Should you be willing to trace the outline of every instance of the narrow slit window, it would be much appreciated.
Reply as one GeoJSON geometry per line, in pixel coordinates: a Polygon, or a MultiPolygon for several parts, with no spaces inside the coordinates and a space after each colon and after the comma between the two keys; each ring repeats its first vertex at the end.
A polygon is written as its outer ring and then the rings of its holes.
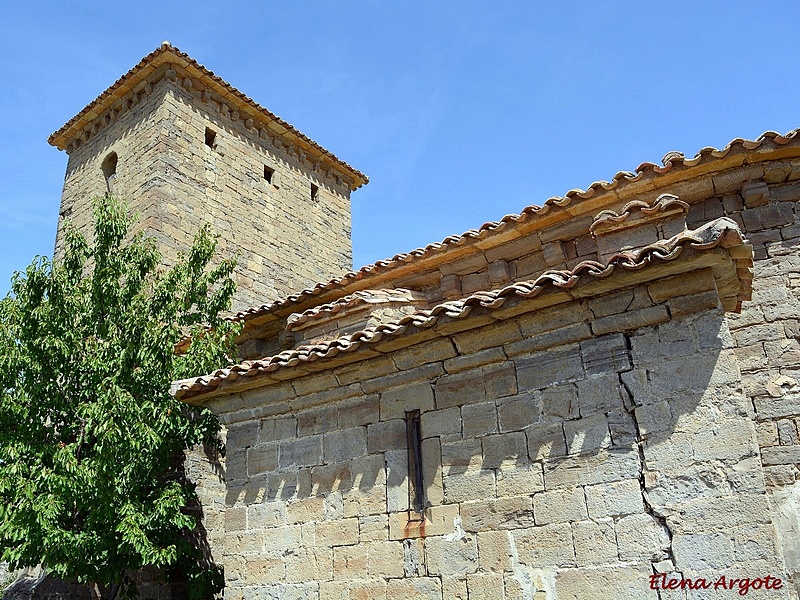
{"type": "Polygon", "coordinates": [[[273,181],[274,169],[270,168],[269,166],[265,165],[264,168],[264,178],[267,182],[271,184],[273,181]]]}
{"type": "Polygon", "coordinates": [[[205,145],[213,149],[216,145],[216,132],[210,128],[205,128],[205,145]]]}
{"type": "Polygon", "coordinates": [[[406,411],[405,416],[407,435],[408,461],[409,485],[409,510],[421,513],[424,511],[424,487],[422,465],[422,455],[420,417],[420,411],[406,411]]]}
{"type": "Polygon", "coordinates": [[[316,185],[312,183],[311,186],[310,190],[310,194],[311,200],[315,202],[318,201],[319,187],[316,185]]]}
{"type": "Polygon", "coordinates": [[[108,194],[114,193],[114,182],[116,177],[118,158],[117,154],[115,152],[111,152],[103,161],[102,166],[101,166],[105,180],[108,194]]]}

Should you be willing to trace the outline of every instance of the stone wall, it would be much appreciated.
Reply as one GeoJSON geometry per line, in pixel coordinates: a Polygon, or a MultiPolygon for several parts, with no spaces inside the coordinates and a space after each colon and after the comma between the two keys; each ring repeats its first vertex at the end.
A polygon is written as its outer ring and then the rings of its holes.
{"type": "Polygon", "coordinates": [[[800,462],[800,440],[797,433],[800,420],[800,347],[798,343],[800,313],[800,161],[773,164],[749,174],[759,178],[744,184],[737,182],[723,193],[692,206],[688,216],[689,226],[725,214],[738,221],[754,246],[755,256],[753,302],[745,303],[741,314],[728,316],[750,415],[754,416],[765,476],[788,569],[793,574],[800,593],[800,484],[797,479],[800,462]]]}
{"type": "MultiPolygon", "coordinates": [[[[783,568],[770,513],[756,439],[730,335],[709,270],[536,311],[490,325],[255,390],[218,398],[213,404],[227,426],[226,507],[220,559],[226,570],[226,598],[634,598],[657,597],[647,586],[652,573],[680,573],[684,577],[781,576],[783,568]],[[405,412],[420,410],[426,508],[424,521],[410,510],[405,412]]],[[[785,597],[785,589],[767,597],[785,597]]]]}
{"type": "Polygon", "coordinates": [[[110,185],[115,194],[128,200],[132,209],[141,215],[141,227],[157,239],[168,264],[174,261],[178,252],[187,250],[195,233],[206,222],[221,236],[219,248],[222,256],[239,258],[235,277],[238,287],[234,302],[235,310],[257,305],[342,274],[352,268],[351,228],[349,198],[350,186],[340,176],[303,157],[294,147],[243,116],[222,101],[215,101],[166,65],[156,70],[146,88],[132,95],[129,106],[71,150],[64,187],[55,255],[62,256],[65,220],[71,220],[83,233],[88,233],[91,216],[91,199],[105,194],[108,188],[101,164],[113,151],[117,156],[117,169],[110,185]]]}

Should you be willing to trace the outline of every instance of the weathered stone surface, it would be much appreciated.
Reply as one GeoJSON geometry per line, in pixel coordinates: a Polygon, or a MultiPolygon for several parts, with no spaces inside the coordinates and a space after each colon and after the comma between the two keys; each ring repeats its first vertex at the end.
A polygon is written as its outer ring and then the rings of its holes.
{"type": "Polygon", "coordinates": [[[575,566],[576,561],[574,550],[574,543],[571,526],[566,523],[514,530],[512,534],[520,562],[534,568],[575,566]]]}
{"type": "Polygon", "coordinates": [[[534,513],[536,525],[547,525],[553,523],[561,523],[577,521],[584,519],[588,516],[585,497],[583,488],[578,487],[543,492],[533,495],[533,501],[534,513]]]}
{"type": "Polygon", "coordinates": [[[461,513],[462,525],[465,530],[473,532],[512,529],[532,526],[534,522],[534,515],[532,502],[530,496],[519,496],[517,497],[498,498],[494,500],[468,501],[461,504],[461,513]]]}
{"type": "Polygon", "coordinates": [[[428,572],[432,575],[453,575],[473,573],[478,569],[478,559],[477,536],[468,534],[457,537],[445,536],[434,536],[426,539],[426,552],[428,572]]]}
{"type": "Polygon", "coordinates": [[[312,466],[322,464],[322,449],[323,435],[314,435],[301,438],[286,440],[279,443],[278,452],[278,460],[280,468],[286,468],[306,466],[312,466]]]}

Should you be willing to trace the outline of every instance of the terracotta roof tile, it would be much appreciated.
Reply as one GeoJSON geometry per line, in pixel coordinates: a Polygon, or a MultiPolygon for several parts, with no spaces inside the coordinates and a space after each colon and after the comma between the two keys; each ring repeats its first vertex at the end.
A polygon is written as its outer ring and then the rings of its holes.
{"type": "Polygon", "coordinates": [[[681,200],[676,196],[669,194],[663,194],[658,197],[656,201],[650,204],[639,200],[635,200],[628,203],[618,212],[611,210],[604,210],[597,214],[589,228],[589,232],[595,232],[596,229],[601,228],[605,225],[611,225],[623,222],[630,218],[633,213],[637,211],[649,216],[661,212],[665,212],[671,209],[679,209],[684,212],[689,211],[689,204],[681,200]]]}
{"type": "MultiPolygon", "coordinates": [[[[329,341],[285,351],[271,357],[248,361],[198,378],[176,382],[176,398],[187,399],[213,391],[223,383],[243,377],[263,376],[278,370],[333,357],[341,353],[353,352],[366,345],[375,344],[387,338],[401,336],[410,330],[434,327],[442,318],[459,319],[466,318],[474,309],[481,308],[489,311],[500,308],[510,297],[532,298],[549,289],[555,288],[568,290],[576,286],[581,279],[587,277],[598,279],[608,277],[617,270],[634,271],[656,264],[677,259],[687,248],[701,252],[717,248],[731,248],[744,245],[744,239],[738,225],[730,219],[723,217],[710,222],[697,230],[685,231],[667,240],[649,245],[638,250],[615,254],[604,264],[594,261],[583,261],[572,269],[548,271],[533,280],[512,284],[497,290],[477,292],[461,300],[444,302],[428,310],[421,310],[391,323],[383,324],[329,341]]],[[[751,277],[742,277],[739,300],[749,299],[751,277]]],[[[736,270],[742,275],[750,272],[744,267],[736,270]]]]}
{"type": "Polygon", "coordinates": [[[345,288],[353,282],[366,279],[420,259],[474,241],[486,238],[547,214],[551,209],[567,207],[576,201],[592,198],[598,192],[620,188],[641,180],[647,176],[659,177],[671,172],[702,166],[724,158],[734,151],[741,150],[749,151],[778,148],[792,144],[796,146],[800,155],[800,128],[782,135],[771,131],[763,133],[756,140],[734,139],[721,150],[709,147],[701,149],[694,158],[686,158],[682,152],[668,152],[662,160],[662,166],[647,162],[640,164],[635,173],[620,171],[613,177],[611,182],[599,181],[592,183],[586,190],[572,189],[561,197],[550,197],[542,206],[532,205],[526,207],[518,214],[507,215],[498,221],[487,222],[477,229],[471,229],[459,235],[448,236],[440,242],[433,243],[374,263],[276,300],[271,303],[247,309],[236,314],[234,318],[248,320],[311,298],[329,291],[345,288]]]}
{"type": "Polygon", "coordinates": [[[408,303],[425,299],[420,293],[401,288],[387,289],[358,291],[331,302],[314,307],[303,312],[290,315],[287,320],[287,329],[293,329],[309,321],[322,316],[328,316],[335,314],[359,304],[377,304],[403,302],[408,303]]]}

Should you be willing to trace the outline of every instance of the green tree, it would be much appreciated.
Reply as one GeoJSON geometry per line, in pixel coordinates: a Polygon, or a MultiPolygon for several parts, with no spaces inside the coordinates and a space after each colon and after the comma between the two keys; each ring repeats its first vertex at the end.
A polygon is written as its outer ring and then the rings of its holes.
{"type": "Polygon", "coordinates": [[[231,260],[210,269],[216,242],[206,226],[197,235],[190,251],[169,269],[159,269],[162,259],[154,241],[139,233],[126,242],[132,221],[123,205],[109,196],[95,201],[93,246],[72,228],[67,235],[65,258],[56,264],[39,257],[24,272],[13,275],[11,293],[0,301],[0,557],[14,569],[42,564],[54,575],[87,584],[94,595],[106,598],[137,593],[130,576],[141,567],[153,567],[166,575],[177,569],[188,578],[190,597],[208,596],[219,583],[219,573],[211,570],[187,538],[198,522],[189,507],[196,498],[193,486],[182,477],[181,459],[186,448],[216,440],[220,425],[210,411],[185,405],[169,394],[172,380],[209,372],[228,361],[238,326],[223,319],[219,312],[228,308],[234,288],[231,260]],[[186,352],[175,354],[176,344],[188,333],[193,341],[186,352]]]}

